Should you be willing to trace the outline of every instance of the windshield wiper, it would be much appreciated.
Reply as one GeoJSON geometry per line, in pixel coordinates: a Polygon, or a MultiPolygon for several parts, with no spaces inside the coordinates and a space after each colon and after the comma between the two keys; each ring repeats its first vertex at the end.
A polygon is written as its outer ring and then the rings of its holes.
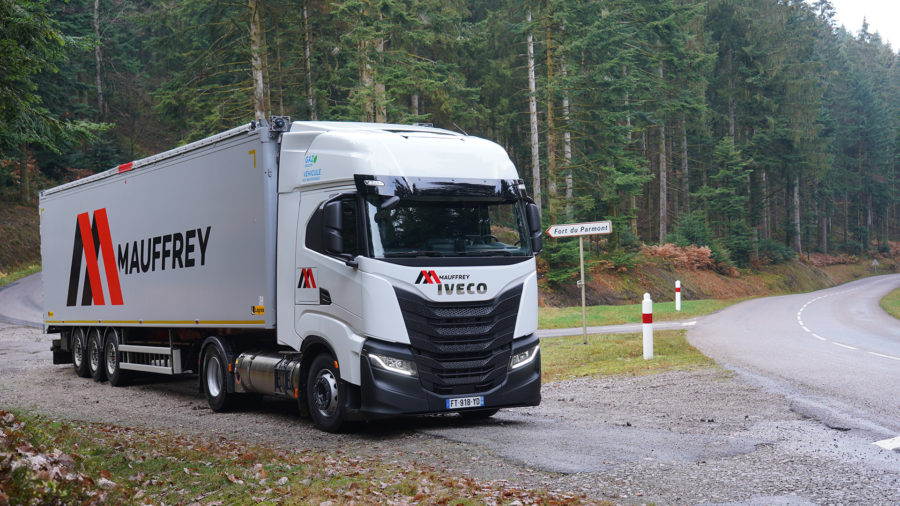
{"type": "Polygon", "coordinates": [[[412,251],[400,252],[385,252],[384,257],[415,257],[422,256],[439,257],[444,256],[444,253],[434,250],[410,250],[412,251]]]}
{"type": "Polygon", "coordinates": [[[512,256],[512,253],[510,251],[502,249],[498,249],[496,250],[484,250],[470,251],[469,253],[474,256],[512,256]]]}

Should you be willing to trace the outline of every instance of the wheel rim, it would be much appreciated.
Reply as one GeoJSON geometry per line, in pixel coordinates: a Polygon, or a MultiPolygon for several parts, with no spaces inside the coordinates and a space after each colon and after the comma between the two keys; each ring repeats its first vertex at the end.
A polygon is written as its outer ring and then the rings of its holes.
{"type": "Polygon", "coordinates": [[[211,397],[218,397],[222,390],[222,386],[224,382],[224,377],[219,359],[214,355],[210,355],[207,361],[206,372],[206,379],[207,391],[211,397]]]}
{"type": "Polygon", "coordinates": [[[84,359],[84,355],[83,336],[80,332],[76,332],[72,340],[72,346],[73,360],[75,367],[81,367],[84,359]]]}
{"type": "Polygon", "coordinates": [[[106,345],[106,352],[105,356],[106,360],[106,367],[108,375],[112,376],[116,372],[117,366],[117,348],[115,345],[114,339],[111,335],[106,345]]]}
{"type": "Polygon", "coordinates": [[[96,338],[92,338],[89,342],[89,351],[88,349],[90,367],[92,371],[96,371],[99,368],[101,352],[98,347],[96,338]]]}
{"type": "Polygon", "coordinates": [[[328,417],[334,416],[337,410],[338,402],[338,395],[337,380],[331,371],[327,369],[321,369],[317,375],[313,390],[315,407],[323,416],[328,417]]]}

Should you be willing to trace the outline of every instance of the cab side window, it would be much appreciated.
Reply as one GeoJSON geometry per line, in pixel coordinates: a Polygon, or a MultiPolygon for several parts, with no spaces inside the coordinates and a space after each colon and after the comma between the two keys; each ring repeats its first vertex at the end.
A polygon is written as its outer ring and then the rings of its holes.
{"type": "MultiPolygon", "coordinates": [[[[364,255],[365,251],[360,223],[358,198],[356,194],[348,194],[339,196],[342,220],[342,226],[343,252],[351,256],[364,255]]],[[[324,203],[314,213],[307,225],[305,237],[305,244],[307,248],[328,255],[323,240],[324,218],[324,203]]]]}
{"type": "Polygon", "coordinates": [[[341,199],[341,209],[343,217],[343,241],[344,253],[348,254],[354,257],[364,253],[360,247],[358,220],[358,203],[355,195],[347,196],[341,199]]]}

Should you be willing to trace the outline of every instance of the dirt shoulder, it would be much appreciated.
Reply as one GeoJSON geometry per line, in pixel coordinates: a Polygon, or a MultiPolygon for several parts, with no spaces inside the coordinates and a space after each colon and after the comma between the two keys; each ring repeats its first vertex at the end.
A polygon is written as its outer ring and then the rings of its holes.
{"type": "Polygon", "coordinates": [[[900,454],[875,448],[863,433],[837,431],[792,412],[791,401],[717,367],[639,377],[573,380],[544,385],[541,407],[504,410],[489,422],[466,422],[453,415],[391,420],[358,426],[350,433],[334,435],[316,431],[291,402],[266,400],[249,410],[226,414],[213,414],[197,391],[195,379],[146,380],[124,389],[75,377],[70,366],[52,366],[47,348],[50,338],[33,329],[0,325],[0,409],[24,409],[58,419],[99,422],[127,427],[161,429],[189,437],[220,437],[289,450],[320,450],[445,470],[450,475],[466,475],[485,480],[505,480],[514,485],[582,494],[588,499],[627,503],[689,503],[737,501],[841,503],[845,502],[900,502],[900,454]]]}
{"type": "Polygon", "coordinates": [[[0,208],[0,257],[0,273],[6,273],[21,267],[35,263],[40,262],[40,244],[39,229],[40,217],[37,207],[2,204],[0,208]]]}

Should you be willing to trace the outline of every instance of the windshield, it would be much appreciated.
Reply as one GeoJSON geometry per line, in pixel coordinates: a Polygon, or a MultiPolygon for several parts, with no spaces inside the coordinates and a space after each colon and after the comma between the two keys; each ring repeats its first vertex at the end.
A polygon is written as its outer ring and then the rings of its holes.
{"type": "Polygon", "coordinates": [[[524,207],[520,201],[439,201],[435,199],[403,199],[388,209],[379,208],[384,199],[376,196],[369,196],[367,210],[374,256],[378,258],[390,258],[440,256],[530,256],[532,252],[524,214],[524,207]]]}

